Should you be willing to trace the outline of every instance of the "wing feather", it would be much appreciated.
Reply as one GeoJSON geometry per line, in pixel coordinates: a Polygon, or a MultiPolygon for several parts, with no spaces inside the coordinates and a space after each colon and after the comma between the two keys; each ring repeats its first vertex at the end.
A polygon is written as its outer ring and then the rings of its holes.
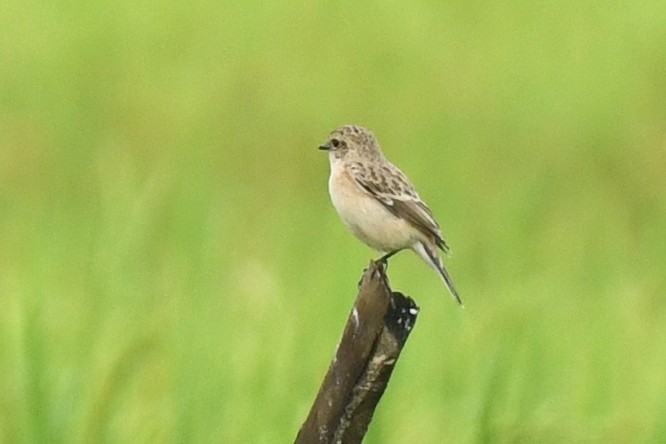
{"type": "Polygon", "coordinates": [[[442,236],[440,228],[432,213],[425,203],[420,198],[406,176],[396,167],[391,165],[383,171],[390,173],[393,187],[388,186],[388,180],[370,170],[363,168],[351,168],[352,175],[361,188],[387,208],[395,216],[406,220],[429,238],[433,239],[437,246],[447,253],[449,249],[442,236]]]}

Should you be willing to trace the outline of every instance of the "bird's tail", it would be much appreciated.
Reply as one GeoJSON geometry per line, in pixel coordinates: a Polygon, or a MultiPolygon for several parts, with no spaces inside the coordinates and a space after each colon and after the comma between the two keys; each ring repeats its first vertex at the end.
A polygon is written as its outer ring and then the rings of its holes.
{"type": "Polygon", "coordinates": [[[434,245],[431,247],[421,242],[416,242],[412,248],[417,254],[423,260],[438,273],[453,297],[460,306],[464,308],[464,305],[455,286],[442,261],[434,245]]]}

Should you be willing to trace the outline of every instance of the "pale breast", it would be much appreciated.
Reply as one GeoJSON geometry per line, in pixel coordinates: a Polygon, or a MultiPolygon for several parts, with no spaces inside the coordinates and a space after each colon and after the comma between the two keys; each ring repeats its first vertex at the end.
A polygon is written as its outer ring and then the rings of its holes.
{"type": "Polygon", "coordinates": [[[363,190],[352,178],[341,163],[333,164],[329,182],[329,191],[332,202],[344,223],[354,235],[371,247],[382,252],[388,252],[409,247],[421,237],[420,233],[406,221],[395,216],[378,201],[363,190]]]}

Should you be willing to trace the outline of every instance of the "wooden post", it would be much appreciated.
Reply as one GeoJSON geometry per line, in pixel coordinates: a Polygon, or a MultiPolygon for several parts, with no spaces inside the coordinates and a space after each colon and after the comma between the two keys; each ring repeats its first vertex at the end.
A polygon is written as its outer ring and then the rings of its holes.
{"type": "Polygon", "coordinates": [[[419,309],[412,299],[390,289],[384,264],[371,261],[359,284],[359,293],[348,319],[339,345],[308,416],[297,435],[296,444],[324,443],[328,444],[339,443],[350,444],[361,443],[371,420],[375,409],[384,391],[402,349],[414,325],[419,309]]]}

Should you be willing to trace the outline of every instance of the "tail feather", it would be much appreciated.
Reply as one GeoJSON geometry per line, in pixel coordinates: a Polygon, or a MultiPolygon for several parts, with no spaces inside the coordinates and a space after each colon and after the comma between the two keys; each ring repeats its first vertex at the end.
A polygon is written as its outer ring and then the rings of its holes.
{"type": "Polygon", "coordinates": [[[464,308],[464,305],[455,286],[442,261],[437,252],[436,247],[430,248],[422,242],[416,242],[412,248],[417,254],[423,260],[436,271],[437,271],[440,276],[453,297],[460,306],[464,308]]]}

